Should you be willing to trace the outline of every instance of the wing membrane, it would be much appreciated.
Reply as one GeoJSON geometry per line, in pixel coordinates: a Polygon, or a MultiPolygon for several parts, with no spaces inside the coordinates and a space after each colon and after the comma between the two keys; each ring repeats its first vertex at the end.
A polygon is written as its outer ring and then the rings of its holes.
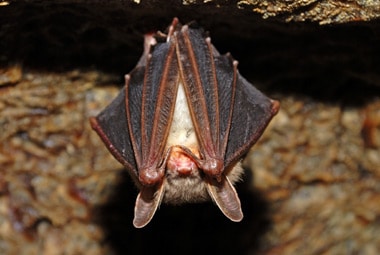
{"type": "Polygon", "coordinates": [[[131,137],[135,151],[137,162],[138,169],[145,167],[154,166],[158,167],[158,163],[162,160],[161,156],[164,155],[165,144],[168,134],[173,113],[178,85],[178,70],[175,52],[175,46],[171,44],[158,44],[154,49],[148,58],[143,79],[139,78],[134,83],[132,80],[133,76],[131,76],[131,80],[127,88],[127,93],[126,108],[128,109],[127,118],[130,125],[131,137]]]}
{"type": "Polygon", "coordinates": [[[188,29],[188,26],[183,26],[181,32],[177,34],[177,52],[179,60],[179,65],[181,72],[184,86],[188,99],[191,114],[193,119],[194,125],[200,144],[200,150],[205,154],[205,161],[209,157],[215,158],[217,154],[218,142],[218,128],[213,129],[218,121],[218,115],[214,112],[218,110],[217,87],[215,87],[213,70],[209,68],[213,61],[210,52],[204,38],[203,39],[198,30],[188,29]]]}
{"type": "Polygon", "coordinates": [[[135,161],[132,143],[130,139],[128,129],[128,125],[126,120],[125,101],[125,91],[126,90],[122,89],[118,96],[96,117],[93,117],[90,119],[92,127],[98,134],[106,145],[106,146],[116,159],[120,162],[130,171],[137,175],[137,166],[135,161]],[[119,132],[120,129],[124,132],[119,132]]]}
{"type": "Polygon", "coordinates": [[[248,151],[259,138],[261,136],[269,122],[279,109],[279,102],[270,99],[259,91],[239,74],[237,80],[235,98],[234,102],[231,129],[229,135],[229,139],[226,154],[226,165],[228,165],[247,153],[248,151]]]}

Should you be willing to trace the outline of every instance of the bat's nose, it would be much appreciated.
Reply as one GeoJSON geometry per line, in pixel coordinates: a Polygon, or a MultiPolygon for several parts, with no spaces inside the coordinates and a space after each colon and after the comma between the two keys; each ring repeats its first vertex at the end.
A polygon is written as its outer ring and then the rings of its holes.
{"type": "Polygon", "coordinates": [[[193,171],[197,169],[195,162],[186,155],[184,155],[181,151],[175,150],[174,150],[171,155],[167,163],[167,170],[170,171],[175,172],[175,173],[180,175],[185,176],[191,175],[193,171]]]}
{"type": "Polygon", "coordinates": [[[177,166],[177,172],[181,175],[190,175],[192,171],[192,167],[186,166],[177,166]]]}

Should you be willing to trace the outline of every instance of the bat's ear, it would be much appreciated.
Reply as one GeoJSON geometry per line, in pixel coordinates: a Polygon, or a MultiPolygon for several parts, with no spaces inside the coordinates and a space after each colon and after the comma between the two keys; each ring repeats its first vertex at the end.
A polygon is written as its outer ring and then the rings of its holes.
{"type": "Polygon", "coordinates": [[[164,182],[159,184],[158,190],[156,186],[152,187],[142,187],[137,197],[135,205],[135,213],[134,217],[133,224],[136,228],[141,228],[145,226],[150,222],[162,200],[164,192],[164,182]]]}
{"type": "Polygon", "coordinates": [[[225,175],[222,175],[222,180],[219,182],[213,178],[209,177],[206,177],[207,189],[210,195],[219,208],[223,213],[226,217],[235,222],[240,222],[243,217],[243,213],[242,213],[240,200],[235,189],[229,180],[225,175]]]}

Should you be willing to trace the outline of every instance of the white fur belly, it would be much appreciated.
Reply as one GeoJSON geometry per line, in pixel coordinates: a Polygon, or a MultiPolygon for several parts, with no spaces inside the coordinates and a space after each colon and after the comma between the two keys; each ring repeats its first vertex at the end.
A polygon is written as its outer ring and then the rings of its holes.
{"type": "Polygon", "coordinates": [[[174,145],[182,145],[187,147],[191,149],[198,149],[198,143],[189,109],[185,92],[182,84],[180,82],[178,89],[173,118],[170,129],[169,134],[167,141],[167,148],[174,145]]]}

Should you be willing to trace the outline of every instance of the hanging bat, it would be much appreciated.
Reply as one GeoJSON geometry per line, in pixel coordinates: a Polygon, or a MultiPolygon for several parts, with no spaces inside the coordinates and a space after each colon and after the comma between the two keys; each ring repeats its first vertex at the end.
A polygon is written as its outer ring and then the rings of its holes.
{"type": "Polygon", "coordinates": [[[161,202],[175,204],[204,201],[211,198],[225,215],[232,221],[241,221],[243,217],[240,201],[233,185],[240,177],[243,171],[240,163],[241,159],[259,138],[271,119],[279,110],[279,103],[266,97],[242,77],[237,70],[238,63],[228,54],[220,55],[202,29],[189,25],[182,26],[175,17],[166,34],[159,32],[154,35],[145,35],[145,51],[134,70],[125,76],[125,86],[113,102],[97,116],[90,119],[92,127],[98,134],[114,157],[126,167],[140,191],[136,199],[133,225],[139,229],[149,223],[161,202]]]}

